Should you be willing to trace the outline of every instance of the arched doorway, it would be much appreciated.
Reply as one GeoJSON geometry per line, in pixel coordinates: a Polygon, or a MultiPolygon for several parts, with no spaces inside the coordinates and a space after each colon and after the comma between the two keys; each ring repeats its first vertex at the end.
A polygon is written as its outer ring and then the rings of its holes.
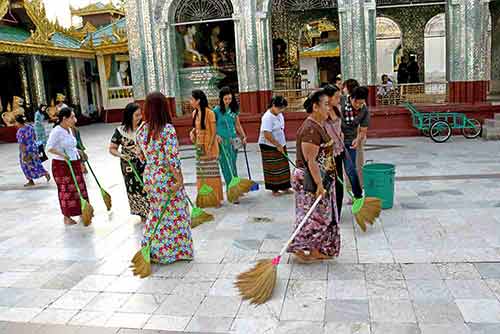
{"type": "Polygon", "coordinates": [[[181,103],[183,114],[191,113],[189,101],[192,89],[202,89],[207,95],[211,105],[217,104],[220,87],[229,86],[237,92],[238,86],[234,22],[232,17],[233,7],[230,0],[193,0],[191,1],[177,1],[173,11],[173,19],[175,52],[178,76],[178,99],[181,103]]]}
{"type": "Polygon", "coordinates": [[[401,60],[401,54],[403,49],[402,42],[402,33],[398,24],[393,20],[387,17],[376,17],[376,33],[377,55],[377,75],[379,79],[385,74],[389,76],[394,81],[396,81],[397,71],[398,66],[401,60]]]}
{"type": "Polygon", "coordinates": [[[442,82],[446,81],[446,26],[445,13],[440,13],[429,20],[426,25],[424,31],[424,54],[425,82],[442,82]]]}
{"type": "MultiPolygon", "coordinates": [[[[312,87],[318,86],[321,82],[321,68],[326,68],[330,64],[328,59],[333,57],[318,57],[319,54],[314,54],[317,50],[306,50],[309,48],[313,48],[319,44],[330,41],[335,38],[336,29],[329,29],[332,27],[339,28],[339,21],[337,9],[337,1],[333,0],[264,0],[264,10],[271,11],[271,26],[273,47],[274,87],[275,93],[285,95],[289,101],[289,110],[302,110],[302,100],[308,93],[309,81],[312,87]],[[330,26],[318,35],[320,24],[323,28],[330,26]],[[308,55],[300,54],[306,51],[313,51],[308,55]],[[314,75],[310,74],[315,71],[318,72],[314,75]]],[[[332,79],[329,73],[335,71],[323,70],[323,76],[325,80],[332,79]]],[[[336,39],[338,43],[338,33],[336,39]]]]}
{"type": "Polygon", "coordinates": [[[299,60],[300,72],[302,79],[302,89],[311,89],[318,88],[325,83],[334,83],[336,76],[340,74],[340,57],[339,36],[337,27],[325,18],[307,23],[301,31],[299,42],[299,60]]]}

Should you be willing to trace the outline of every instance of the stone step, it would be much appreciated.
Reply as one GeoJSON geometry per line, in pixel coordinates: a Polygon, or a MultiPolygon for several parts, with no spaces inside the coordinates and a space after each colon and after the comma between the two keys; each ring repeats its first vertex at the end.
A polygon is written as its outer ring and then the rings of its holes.
{"type": "Polygon", "coordinates": [[[500,140],[500,129],[493,127],[488,127],[484,126],[482,132],[482,138],[485,140],[500,140]]]}

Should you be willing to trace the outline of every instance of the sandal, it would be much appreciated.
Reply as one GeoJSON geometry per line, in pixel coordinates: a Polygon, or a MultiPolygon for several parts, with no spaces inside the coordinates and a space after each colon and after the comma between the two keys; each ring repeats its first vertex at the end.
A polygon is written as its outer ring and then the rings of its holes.
{"type": "Polygon", "coordinates": [[[25,184],[24,183],[24,187],[31,187],[35,185],[35,184],[33,180],[31,180],[25,184]]]}
{"type": "Polygon", "coordinates": [[[64,224],[67,225],[76,225],[77,223],[76,221],[69,217],[64,217],[64,224]]]}

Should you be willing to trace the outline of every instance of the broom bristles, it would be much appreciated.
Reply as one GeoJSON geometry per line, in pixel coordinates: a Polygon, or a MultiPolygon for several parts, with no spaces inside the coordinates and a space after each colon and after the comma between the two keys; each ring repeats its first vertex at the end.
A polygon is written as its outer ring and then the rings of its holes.
{"type": "Polygon", "coordinates": [[[260,260],[255,267],[239,275],[235,284],[238,288],[243,299],[246,300],[250,300],[251,304],[260,305],[270,299],[276,284],[277,274],[277,269],[274,260],[270,259],[266,260],[260,260]]]}
{"type": "Polygon", "coordinates": [[[90,203],[85,200],[83,200],[81,204],[82,204],[82,221],[85,227],[91,225],[92,221],[92,219],[94,216],[94,210],[90,203]]]}
{"type": "Polygon", "coordinates": [[[366,233],[366,223],[373,225],[376,219],[380,216],[381,210],[381,200],[378,198],[370,197],[365,198],[363,207],[361,209],[355,216],[356,221],[362,230],[366,233]]]}
{"type": "Polygon", "coordinates": [[[214,216],[203,211],[203,212],[195,217],[192,217],[191,220],[191,227],[194,228],[195,228],[203,224],[204,223],[209,222],[214,220],[214,216]]]}
{"type": "Polygon", "coordinates": [[[110,211],[112,207],[112,199],[108,192],[107,192],[104,190],[102,190],[102,197],[104,202],[108,212],[109,211],[110,211]]]}
{"type": "Polygon", "coordinates": [[[216,207],[221,203],[218,203],[217,197],[214,192],[207,194],[198,194],[196,200],[196,206],[202,208],[216,207]]]}
{"type": "Polygon", "coordinates": [[[132,259],[132,265],[130,266],[133,272],[134,276],[140,276],[140,278],[144,278],[149,276],[150,274],[151,276],[151,265],[144,257],[142,249],[136,253],[132,259]]]}
{"type": "Polygon", "coordinates": [[[254,186],[254,182],[248,179],[242,178],[241,177],[239,187],[242,193],[246,193],[250,192],[253,186],[254,186]]]}
{"type": "Polygon", "coordinates": [[[227,195],[228,201],[232,203],[237,202],[242,194],[238,186],[229,186],[227,190],[227,195]]]}

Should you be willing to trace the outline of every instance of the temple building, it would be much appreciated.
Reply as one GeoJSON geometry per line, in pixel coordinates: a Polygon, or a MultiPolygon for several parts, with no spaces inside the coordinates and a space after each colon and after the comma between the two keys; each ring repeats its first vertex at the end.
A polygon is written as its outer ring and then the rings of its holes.
{"type": "Polygon", "coordinates": [[[480,118],[491,116],[496,107],[488,98],[500,90],[498,66],[500,15],[498,1],[478,0],[201,0],[191,1],[168,0],[129,0],[127,4],[128,41],[135,100],[143,101],[148,92],[158,90],[166,94],[179,132],[185,137],[189,123],[189,96],[193,87],[205,90],[212,104],[217,103],[217,92],[221,86],[232,86],[238,93],[243,121],[255,140],[260,116],[274,93],[288,97],[290,106],[285,114],[291,139],[305,115],[300,105],[309,92],[326,82],[332,82],[339,73],[343,79],[354,78],[370,89],[369,103],[372,114],[371,135],[384,136],[414,135],[410,114],[401,104],[406,101],[416,103],[420,110],[452,110],[473,113],[480,118]]]}
{"type": "Polygon", "coordinates": [[[114,111],[121,111],[126,104],[133,101],[132,82],[128,56],[128,43],[124,10],[117,8],[110,4],[97,3],[78,9],[71,8],[72,15],[81,17],[83,23],[80,28],[72,27],[67,29],[47,19],[42,0],[0,0],[0,72],[3,78],[10,78],[0,83],[0,141],[12,141],[15,129],[11,128],[13,116],[23,111],[30,118],[39,105],[44,104],[51,106],[52,111],[58,95],[64,95],[66,104],[74,108],[82,123],[91,120],[114,121],[110,117],[114,111]]]}

